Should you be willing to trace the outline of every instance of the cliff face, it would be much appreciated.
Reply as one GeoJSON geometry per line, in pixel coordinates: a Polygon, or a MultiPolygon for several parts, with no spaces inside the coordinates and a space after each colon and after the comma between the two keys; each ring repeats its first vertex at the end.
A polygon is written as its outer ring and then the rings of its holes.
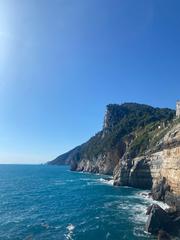
{"type": "Polygon", "coordinates": [[[155,199],[165,201],[180,210],[179,195],[180,197],[180,125],[179,121],[174,121],[175,111],[168,109],[161,109],[139,104],[128,103],[120,105],[108,105],[105,115],[103,129],[93,137],[89,141],[52,161],[50,164],[71,164],[71,170],[97,173],[110,174],[114,176],[114,185],[125,185],[147,189],[152,189],[152,194],[155,199]]]}
{"type": "Polygon", "coordinates": [[[180,123],[174,123],[174,126],[168,128],[167,132],[163,138],[153,148],[146,152],[143,156],[137,157],[133,159],[129,159],[124,156],[119,162],[114,171],[114,183],[117,185],[128,185],[133,187],[144,188],[152,188],[152,194],[154,199],[164,201],[170,205],[176,207],[177,210],[180,211],[180,123]]]}
{"type": "MultiPolygon", "coordinates": [[[[121,155],[121,153],[117,149],[114,150],[98,154],[97,156],[93,156],[92,158],[89,158],[85,156],[80,160],[76,167],[76,169],[73,169],[73,166],[71,166],[71,170],[82,171],[88,172],[99,173],[103,174],[112,175],[115,168],[118,163],[119,159],[119,158],[121,155]]],[[[123,149],[123,146],[122,147],[123,149]]]]}
{"type": "MultiPolygon", "coordinates": [[[[158,200],[163,200],[170,205],[175,206],[180,213],[180,123],[174,126],[165,136],[161,142],[162,150],[156,153],[158,159],[159,158],[161,162],[159,172],[154,178],[153,187],[152,189],[153,197],[158,200]]],[[[154,164],[155,165],[156,161],[154,164]]]]}

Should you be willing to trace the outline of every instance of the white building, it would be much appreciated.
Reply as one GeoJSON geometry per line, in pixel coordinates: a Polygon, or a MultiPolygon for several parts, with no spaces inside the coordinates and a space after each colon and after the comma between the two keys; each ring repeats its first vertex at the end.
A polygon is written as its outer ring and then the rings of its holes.
{"type": "Polygon", "coordinates": [[[180,101],[179,99],[176,103],[176,117],[179,118],[180,116],[180,101]]]}

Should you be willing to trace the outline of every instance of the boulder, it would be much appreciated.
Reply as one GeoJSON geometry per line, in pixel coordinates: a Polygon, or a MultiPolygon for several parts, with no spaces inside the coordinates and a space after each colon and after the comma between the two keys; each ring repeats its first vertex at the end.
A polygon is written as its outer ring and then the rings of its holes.
{"type": "Polygon", "coordinates": [[[176,216],[177,210],[176,212],[176,207],[174,206],[172,207],[170,207],[164,210],[168,213],[168,214],[174,216],[172,217],[176,216]]]}
{"type": "Polygon", "coordinates": [[[148,211],[149,215],[145,228],[146,231],[153,234],[157,234],[159,231],[160,230],[164,230],[168,232],[170,231],[173,223],[171,218],[166,211],[162,209],[159,205],[155,204],[153,204],[148,211]]]}

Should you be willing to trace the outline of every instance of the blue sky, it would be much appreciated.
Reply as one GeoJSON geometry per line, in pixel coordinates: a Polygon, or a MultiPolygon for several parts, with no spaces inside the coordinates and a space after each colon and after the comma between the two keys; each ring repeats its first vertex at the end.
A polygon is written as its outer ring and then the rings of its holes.
{"type": "Polygon", "coordinates": [[[0,163],[34,163],[45,162],[85,141],[101,129],[105,108],[108,103],[136,102],[149,104],[154,106],[175,108],[175,102],[180,96],[180,0],[174,0],[79,0],[0,0],[0,163]]]}

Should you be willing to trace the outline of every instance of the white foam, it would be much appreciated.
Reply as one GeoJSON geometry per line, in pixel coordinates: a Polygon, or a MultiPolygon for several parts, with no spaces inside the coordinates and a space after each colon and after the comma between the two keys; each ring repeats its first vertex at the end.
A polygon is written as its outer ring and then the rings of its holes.
{"type": "Polygon", "coordinates": [[[54,182],[54,185],[58,185],[57,186],[61,185],[65,185],[66,183],[65,182],[61,180],[58,180],[54,182]]]}
{"type": "Polygon", "coordinates": [[[154,203],[158,204],[161,208],[165,210],[165,209],[169,209],[171,207],[169,205],[163,202],[153,200],[153,204],[154,203]]]}
{"type": "Polygon", "coordinates": [[[75,226],[74,225],[70,223],[66,228],[67,230],[67,234],[63,235],[65,236],[67,240],[73,240],[72,236],[73,234],[73,230],[74,232],[75,226]]]}
{"type": "Polygon", "coordinates": [[[105,184],[112,185],[114,184],[114,180],[113,179],[109,180],[103,179],[105,178],[100,178],[99,181],[105,184]]]}
{"type": "MultiPolygon", "coordinates": [[[[124,203],[124,209],[128,208],[129,206],[129,210],[131,214],[130,219],[134,221],[138,224],[138,223],[141,224],[146,222],[148,218],[148,215],[146,215],[147,209],[147,207],[153,204],[158,204],[162,209],[166,209],[170,207],[166,204],[165,203],[153,200],[151,196],[149,196],[150,191],[143,191],[145,192],[140,192],[136,194],[136,195],[132,197],[135,198],[143,200],[142,205],[141,203],[131,204],[130,202],[124,203]]],[[[134,235],[141,234],[143,234],[142,231],[138,231],[137,228],[134,233],[134,235]]]]}
{"type": "Polygon", "coordinates": [[[132,205],[130,209],[131,209],[132,217],[130,218],[132,218],[136,221],[134,222],[141,223],[145,223],[147,221],[148,215],[147,217],[146,212],[147,206],[146,206],[142,204],[135,204],[134,206],[132,205]]]}
{"type": "Polygon", "coordinates": [[[139,238],[144,237],[148,235],[149,234],[145,232],[143,228],[144,227],[135,227],[133,230],[133,235],[139,238]]]}
{"type": "Polygon", "coordinates": [[[92,181],[94,179],[88,178],[79,178],[79,180],[84,181],[92,181]]]}
{"type": "Polygon", "coordinates": [[[144,191],[146,192],[142,192],[138,193],[138,195],[139,197],[144,199],[146,203],[152,204],[156,204],[160,206],[161,208],[165,210],[166,209],[170,208],[171,207],[167,204],[161,201],[159,201],[153,200],[151,196],[149,196],[150,191],[149,193],[149,191],[144,191]]]}
{"type": "Polygon", "coordinates": [[[75,227],[74,225],[70,224],[67,226],[67,230],[69,231],[73,231],[75,227]]]}

